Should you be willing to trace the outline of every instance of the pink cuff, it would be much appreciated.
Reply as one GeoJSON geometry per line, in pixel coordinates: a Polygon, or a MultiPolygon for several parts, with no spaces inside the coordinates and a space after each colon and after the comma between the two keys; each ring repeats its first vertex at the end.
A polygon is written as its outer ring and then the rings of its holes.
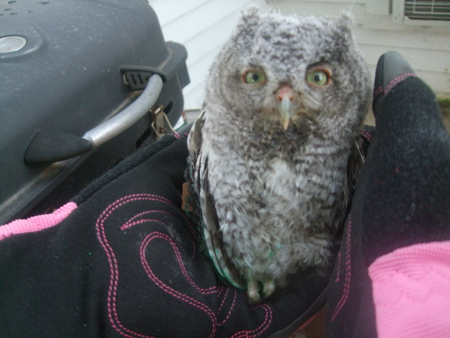
{"type": "Polygon", "coordinates": [[[51,227],[56,225],[66,218],[71,212],[77,208],[77,206],[74,202],[70,202],[50,214],[39,215],[25,219],[21,219],[13,221],[12,222],[2,226],[0,226],[0,240],[2,240],[13,235],[40,231],[51,227]]]}
{"type": "Polygon", "coordinates": [[[378,338],[392,338],[445,337],[450,337],[450,241],[411,245],[396,250],[375,260],[369,268],[369,275],[372,281],[373,293],[375,308],[378,338]]]}

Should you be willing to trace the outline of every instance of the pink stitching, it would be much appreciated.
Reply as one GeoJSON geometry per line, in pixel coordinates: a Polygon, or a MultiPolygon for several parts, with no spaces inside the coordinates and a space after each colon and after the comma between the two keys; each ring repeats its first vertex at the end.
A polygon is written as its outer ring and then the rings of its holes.
{"type": "Polygon", "coordinates": [[[371,134],[365,130],[363,130],[359,132],[361,133],[360,134],[364,137],[370,142],[372,142],[373,138],[371,134]]]}
{"type": "MultiPolygon", "coordinates": [[[[217,288],[218,290],[217,297],[219,298],[224,290],[225,288],[221,286],[223,285],[219,284],[217,288]]],[[[227,290],[229,289],[227,288],[226,288],[227,290]]]]}
{"type": "Polygon", "coordinates": [[[265,312],[265,317],[264,321],[257,329],[250,331],[246,330],[240,331],[234,334],[231,338],[239,338],[243,337],[248,338],[255,337],[265,331],[270,325],[272,321],[273,317],[272,311],[270,307],[269,306],[265,304],[261,304],[252,308],[252,310],[255,310],[261,307],[264,308],[265,312]]]}
{"type": "Polygon", "coordinates": [[[386,87],[384,90],[383,86],[380,86],[374,90],[374,95],[373,93],[374,98],[380,94],[383,93],[386,95],[395,85],[409,77],[416,77],[418,76],[414,73],[406,73],[397,77],[390,81],[390,82],[386,87]]]}
{"type": "MultiPolygon", "coordinates": [[[[234,309],[235,303],[236,303],[237,289],[234,288],[234,292],[233,301],[231,306],[225,319],[217,325],[221,326],[229,319],[234,309]]],[[[223,304],[224,304],[226,296],[227,296],[229,288],[227,288],[227,291],[225,295],[221,305],[218,311],[219,312],[220,312],[223,304]]]]}
{"type": "Polygon", "coordinates": [[[172,215],[171,214],[165,211],[159,210],[148,210],[135,215],[132,217],[120,227],[120,230],[125,230],[136,224],[137,224],[134,220],[142,216],[147,214],[160,212],[163,213],[170,215],[172,215]]]}
{"type": "MultiPolygon", "coordinates": [[[[217,319],[213,311],[206,305],[189,296],[183,294],[166,285],[159,279],[156,276],[151,269],[146,259],[145,254],[146,249],[149,244],[152,240],[157,238],[162,239],[170,243],[175,251],[179,251],[177,247],[170,237],[165,234],[156,232],[146,236],[141,245],[141,262],[149,278],[161,289],[174,297],[179,299],[203,311],[210,317],[212,324],[212,331],[209,337],[214,337],[217,327],[217,319]]],[[[178,260],[178,254],[177,257],[178,260]]]]}
{"type": "MultiPolygon", "coordinates": [[[[156,232],[149,235],[144,240],[141,246],[141,261],[143,262],[144,268],[149,275],[149,273],[146,268],[151,269],[145,257],[145,251],[151,240],[158,238],[163,239],[170,243],[175,254],[179,265],[185,277],[193,287],[203,294],[209,294],[213,293],[218,292],[219,287],[211,287],[207,289],[202,289],[196,285],[196,283],[192,281],[186,270],[183,262],[178,248],[176,244],[170,237],[165,234],[156,232]]],[[[188,300],[182,298],[191,298],[188,296],[180,297],[181,293],[177,292],[166,285],[159,280],[150,269],[150,273],[152,276],[149,276],[158,286],[166,292],[177,298],[178,298],[194,306],[199,307],[195,304],[193,304],[188,300]],[[152,277],[153,276],[157,281],[155,281],[152,277]]],[[[235,307],[237,295],[237,290],[233,288],[233,300],[231,306],[228,311],[227,315],[224,320],[216,325],[221,326],[230,318],[235,307]]],[[[226,300],[228,293],[231,288],[227,287],[224,297],[217,312],[221,312],[226,300]]],[[[205,306],[208,310],[210,308],[205,305],[205,306]]],[[[260,326],[263,327],[264,323],[260,326]]],[[[199,302],[199,304],[205,304],[199,302]]],[[[215,314],[213,318],[216,318],[215,314]]]]}
{"type": "MultiPolygon", "coordinates": [[[[101,217],[111,208],[118,207],[132,201],[142,200],[146,200],[157,201],[176,207],[172,202],[164,197],[158,195],[148,194],[134,194],[123,197],[116,201],[106,208],[104,212],[99,216],[101,217]],[[119,205],[116,207],[117,203],[119,205]]],[[[187,223],[192,236],[198,241],[200,240],[191,223],[187,217],[183,213],[183,217],[187,223]]],[[[110,216],[108,214],[106,217],[110,216]]]]}
{"type": "Polygon", "coordinates": [[[350,287],[351,275],[351,258],[350,251],[351,247],[350,245],[351,235],[352,217],[353,216],[349,215],[349,220],[347,230],[346,248],[345,255],[346,260],[345,265],[345,277],[343,294],[342,295],[332,314],[331,321],[334,321],[337,315],[345,304],[348,298],[349,291],[350,287]]]}
{"type": "Polygon", "coordinates": [[[106,217],[106,218],[116,209],[122,205],[131,201],[134,201],[142,199],[147,200],[157,201],[173,206],[175,206],[171,201],[161,196],[150,194],[133,194],[121,198],[117,200],[107,207],[100,216],[99,218],[106,217]]]}
{"type": "MultiPolygon", "coordinates": [[[[157,201],[171,205],[174,204],[163,197],[149,194],[137,194],[123,197],[108,206],[101,214],[97,220],[96,225],[96,231],[98,239],[106,254],[110,270],[110,281],[107,296],[107,303],[108,317],[112,326],[117,332],[123,336],[131,338],[152,338],[150,337],[130,330],[123,325],[120,321],[116,306],[117,298],[119,275],[118,263],[114,251],[109,243],[107,238],[105,222],[111,215],[116,210],[127,203],[143,199],[148,200],[157,201]]],[[[178,261],[183,274],[192,286],[198,291],[203,294],[211,294],[216,292],[218,297],[225,291],[224,297],[227,297],[229,288],[224,288],[221,284],[208,288],[203,289],[196,285],[194,281],[190,278],[184,266],[180,252],[174,241],[167,235],[159,233],[148,235],[141,244],[141,260],[147,274],[155,283],[159,287],[173,296],[198,308],[206,312],[212,320],[213,332],[212,330],[211,337],[216,333],[217,322],[217,318],[213,311],[206,305],[167,286],[154,275],[145,259],[145,249],[153,238],[161,238],[167,241],[171,244],[178,261]]],[[[264,332],[271,324],[273,317],[271,308],[267,306],[263,306],[266,313],[264,321],[258,328],[252,331],[243,330],[235,334],[235,338],[242,337],[254,337],[258,334],[264,332]]],[[[233,312],[236,302],[237,291],[234,289],[234,294],[233,301],[225,319],[219,324],[223,325],[228,320],[233,312]]],[[[135,220],[144,213],[134,216],[126,223],[128,227],[139,222],[149,221],[147,220],[135,220]]],[[[222,301],[221,309],[222,311],[226,301],[222,301]]],[[[149,220],[165,224],[158,220],[149,220]]],[[[259,308],[262,306],[253,307],[252,310],[259,308]]]]}
{"type": "Polygon", "coordinates": [[[384,91],[383,86],[379,86],[374,92],[374,98],[378,95],[382,93],[384,91]]]}
{"type": "MultiPolygon", "coordinates": [[[[178,263],[183,274],[188,281],[196,290],[202,294],[208,294],[215,293],[217,292],[217,288],[218,287],[214,286],[207,288],[202,288],[197,285],[190,277],[186,269],[182,260],[181,255],[178,248],[172,239],[170,239],[170,243],[172,244],[174,252],[176,256],[178,263]]],[[[151,219],[145,221],[152,221],[160,223],[167,227],[167,226],[168,225],[163,222],[158,220],[151,219]]]]}
{"type": "Polygon", "coordinates": [[[110,285],[108,291],[108,317],[114,329],[121,334],[127,337],[135,338],[124,332],[136,335],[139,337],[149,338],[149,336],[143,335],[132,331],[124,327],[120,322],[116,306],[116,298],[119,275],[117,260],[115,257],[114,252],[107,240],[104,227],[105,220],[117,209],[127,203],[143,199],[146,200],[158,201],[170,205],[175,206],[170,200],[160,196],[149,194],[133,194],[120,198],[106,208],[99,217],[96,224],[98,238],[106,253],[111,272],[110,281],[110,285]]]}
{"type": "Polygon", "coordinates": [[[131,338],[139,337],[148,338],[152,338],[151,336],[143,335],[132,331],[124,327],[121,323],[117,312],[116,303],[117,288],[119,275],[117,260],[112,249],[107,240],[105,230],[104,224],[106,220],[111,214],[115,210],[121,205],[126,202],[118,203],[117,202],[126,200],[129,196],[122,198],[107,207],[97,220],[96,225],[96,230],[98,238],[102,246],[106,253],[111,272],[110,281],[110,285],[108,289],[107,305],[108,313],[108,317],[113,328],[121,335],[131,338]]]}
{"type": "Polygon", "coordinates": [[[220,312],[225,302],[226,298],[226,297],[228,294],[229,289],[228,287],[221,303],[219,307],[218,312],[220,312]]]}
{"type": "Polygon", "coordinates": [[[384,92],[386,94],[390,91],[392,87],[409,77],[417,77],[417,75],[413,73],[405,73],[395,78],[389,83],[384,92]]]}
{"type": "MultiPolygon", "coordinates": [[[[137,224],[141,224],[144,222],[136,222],[134,221],[135,219],[144,215],[147,214],[160,212],[166,214],[170,216],[174,216],[168,212],[161,210],[150,210],[148,211],[142,212],[134,216],[128,220],[125,224],[120,227],[120,230],[125,230],[137,224]]],[[[196,235],[191,223],[186,219],[183,214],[183,218],[187,221],[188,225],[188,228],[191,233],[192,237],[194,237],[194,239],[198,240],[198,236],[196,235]]],[[[191,257],[195,257],[196,251],[196,246],[191,237],[190,239],[189,239],[191,243],[193,248],[191,257]]],[[[153,221],[147,219],[144,221],[153,221]]]]}

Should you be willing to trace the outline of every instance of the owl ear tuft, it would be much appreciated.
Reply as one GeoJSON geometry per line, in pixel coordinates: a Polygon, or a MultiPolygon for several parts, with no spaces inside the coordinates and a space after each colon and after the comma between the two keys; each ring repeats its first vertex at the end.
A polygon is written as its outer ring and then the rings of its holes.
{"type": "Polygon", "coordinates": [[[251,7],[242,11],[242,15],[238,22],[237,28],[233,37],[233,41],[238,45],[245,46],[249,48],[251,43],[250,39],[256,32],[261,21],[261,13],[258,7],[251,7]]]}
{"type": "Polygon", "coordinates": [[[260,13],[260,9],[257,7],[253,6],[251,7],[246,9],[242,11],[242,16],[239,22],[239,25],[244,25],[242,26],[248,27],[253,26],[259,23],[261,19],[260,13]]]}
{"type": "Polygon", "coordinates": [[[342,32],[343,33],[348,34],[352,34],[354,26],[354,18],[351,12],[345,11],[344,11],[338,16],[336,16],[336,22],[335,20],[336,27],[338,27],[342,32]]]}

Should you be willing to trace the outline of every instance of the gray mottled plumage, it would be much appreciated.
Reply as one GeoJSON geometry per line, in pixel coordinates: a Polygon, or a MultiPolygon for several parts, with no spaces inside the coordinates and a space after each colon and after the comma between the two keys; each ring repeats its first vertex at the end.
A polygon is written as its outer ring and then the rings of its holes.
{"type": "Polygon", "coordinates": [[[189,179],[200,210],[200,222],[209,254],[220,276],[237,287],[246,288],[250,301],[260,301],[259,283],[263,285],[262,295],[267,298],[278,285],[284,285],[288,275],[302,268],[324,266],[330,255],[330,249],[337,226],[342,220],[347,203],[349,155],[356,144],[369,99],[368,72],[353,38],[352,21],[346,14],[334,17],[288,17],[274,12],[264,13],[252,9],[244,13],[235,33],[218,55],[210,70],[207,80],[204,109],[191,131],[189,139],[189,179]]]}

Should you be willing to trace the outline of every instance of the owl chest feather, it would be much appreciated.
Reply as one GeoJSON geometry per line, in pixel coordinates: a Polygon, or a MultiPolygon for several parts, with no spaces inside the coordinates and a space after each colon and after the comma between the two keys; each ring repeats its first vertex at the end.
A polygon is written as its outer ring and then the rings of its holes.
{"type": "Polygon", "coordinates": [[[336,202],[340,196],[344,181],[346,160],[344,156],[335,155],[343,150],[335,145],[316,144],[312,141],[306,143],[301,147],[284,152],[280,152],[276,147],[269,147],[265,144],[256,144],[251,140],[246,144],[241,144],[240,151],[234,151],[229,147],[223,147],[220,153],[213,157],[213,165],[218,175],[212,179],[221,182],[220,192],[215,193],[218,203],[231,204],[226,210],[232,210],[237,214],[241,212],[248,214],[252,210],[256,210],[256,215],[264,219],[253,221],[254,225],[247,218],[237,226],[254,226],[274,234],[278,228],[305,228],[309,227],[323,230],[326,224],[318,220],[325,219],[333,212],[332,208],[337,208],[336,202]]]}
{"type": "Polygon", "coordinates": [[[260,175],[259,180],[255,182],[255,192],[263,201],[272,217],[272,222],[278,226],[299,227],[307,227],[312,226],[321,230],[327,224],[320,224],[326,213],[337,207],[336,202],[340,196],[344,182],[345,170],[345,161],[334,153],[338,150],[324,145],[315,145],[307,143],[301,148],[291,154],[285,154],[274,157],[265,163],[260,163],[259,168],[265,168],[262,173],[254,173],[254,176],[260,175]]]}
{"type": "Polygon", "coordinates": [[[328,256],[331,239],[330,230],[334,225],[334,220],[340,201],[345,173],[345,165],[330,166],[328,160],[333,153],[333,149],[318,148],[312,145],[311,150],[305,149],[291,158],[266,151],[266,156],[249,161],[233,152],[217,155],[212,163],[216,176],[211,180],[222,179],[219,189],[214,189],[217,211],[225,249],[233,259],[234,264],[242,271],[251,267],[254,276],[270,276],[282,280],[288,274],[303,266],[324,264],[328,256]]]}

